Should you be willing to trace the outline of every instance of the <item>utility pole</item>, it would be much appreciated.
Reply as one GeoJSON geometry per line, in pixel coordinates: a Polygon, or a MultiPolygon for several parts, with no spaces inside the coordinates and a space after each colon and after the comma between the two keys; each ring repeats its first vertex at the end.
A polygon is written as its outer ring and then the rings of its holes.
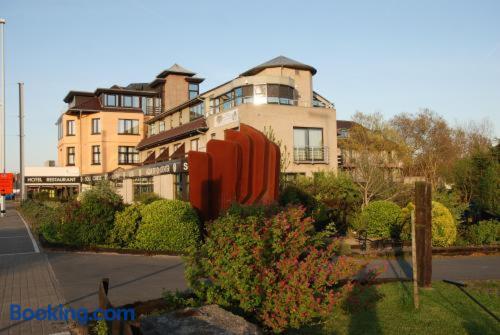
{"type": "Polygon", "coordinates": [[[25,183],[25,172],[24,149],[24,136],[25,138],[24,131],[24,83],[18,83],[19,87],[19,129],[20,151],[20,187],[21,199],[22,201],[26,200],[25,183]]]}
{"type": "MultiPolygon", "coordinates": [[[[5,66],[4,37],[4,27],[7,20],[0,18],[0,39],[1,37],[0,46],[1,50],[0,55],[1,59],[0,64],[0,70],[1,74],[0,78],[0,82],[2,86],[0,90],[0,173],[6,173],[5,166],[5,66]]],[[[0,217],[3,217],[5,213],[5,198],[2,194],[0,197],[0,217]]]]}

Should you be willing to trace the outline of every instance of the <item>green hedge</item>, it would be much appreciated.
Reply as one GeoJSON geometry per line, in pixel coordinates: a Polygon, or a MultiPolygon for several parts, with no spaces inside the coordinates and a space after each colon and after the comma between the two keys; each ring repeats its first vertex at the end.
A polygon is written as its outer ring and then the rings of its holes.
{"type": "Polygon", "coordinates": [[[125,210],[116,213],[114,226],[110,234],[110,242],[114,245],[121,247],[127,247],[134,241],[137,230],[141,222],[142,218],[141,210],[146,206],[142,204],[133,204],[125,208],[125,210]]]}
{"type": "Polygon", "coordinates": [[[200,227],[197,215],[195,211],[189,203],[177,200],[159,200],[145,206],[141,211],[142,217],[142,221],[138,229],[133,246],[140,249],[155,251],[185,252],[190,248],[199,244],[200,238],[200,227]]]}
{"type": "Polygon", "coordinates": [[[355,219],[352,227],[360,234],[365,234],[370,238],[387,238],[394,237],[394,235],[398,235],[400,225],[401,209],[398,205],[390,201],[374,201],[369,203],[355,219]]]}

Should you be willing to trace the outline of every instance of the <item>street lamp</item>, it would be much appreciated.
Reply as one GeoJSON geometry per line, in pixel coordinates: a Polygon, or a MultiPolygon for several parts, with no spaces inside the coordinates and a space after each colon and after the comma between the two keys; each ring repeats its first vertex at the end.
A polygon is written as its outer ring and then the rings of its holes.
{"type": "MultiPolygon", "coordinates": [[[[4,27],[7,20],[0,18],[0,39],[1,37],[0,46],[1,50],[0,55],[1,59],[0,64],[0,74],[1,72],[0,81],[2,87],[0,91],[0,173],[6,173],[5,156],[5,69],[4,36],[4,27]]],[[[4,217],[5,209],[5,197],[0,195],[0,216],[4,217]]]]}

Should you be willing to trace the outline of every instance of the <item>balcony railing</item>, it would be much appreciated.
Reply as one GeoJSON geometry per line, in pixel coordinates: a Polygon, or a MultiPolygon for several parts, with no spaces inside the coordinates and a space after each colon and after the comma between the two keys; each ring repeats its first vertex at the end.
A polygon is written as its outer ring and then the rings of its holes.
{"type": "Polygon", "coordinates": [[[157,114],[161,113],[161,106],[146,106],[144,109],[144,114],[147,115],[157,115],[157,114]]]}
{"type": "Polygon", "coordinates": [[[325,146],[321,147],[294,147],[294,163],[307,163],[311,164],[320,163],[328,163],[328,147],[325,146]]]}

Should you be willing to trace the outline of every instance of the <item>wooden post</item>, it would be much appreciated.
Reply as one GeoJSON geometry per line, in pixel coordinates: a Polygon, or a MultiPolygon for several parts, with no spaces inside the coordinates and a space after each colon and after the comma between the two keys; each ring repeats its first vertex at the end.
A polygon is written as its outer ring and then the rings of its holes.
{"type": "Polygon", "coordinates": [[[417,283],[418,277],[418,270],[416,250],[415,223],[415,213],[413,209],[411,212],[411,231],[412,253],[412,263],[413,285],[413,296],[414,306],[417,310],[419,308],[418,281],[417,283]]]}
{"type": "Polygon", "coordinates": [[[419,287],[431,287],[432,269],[432,216],[432,207],[431,184],[427,182],[415,182],[415,234],[416,250],[418,274],[418,283],[419,287]]]}

